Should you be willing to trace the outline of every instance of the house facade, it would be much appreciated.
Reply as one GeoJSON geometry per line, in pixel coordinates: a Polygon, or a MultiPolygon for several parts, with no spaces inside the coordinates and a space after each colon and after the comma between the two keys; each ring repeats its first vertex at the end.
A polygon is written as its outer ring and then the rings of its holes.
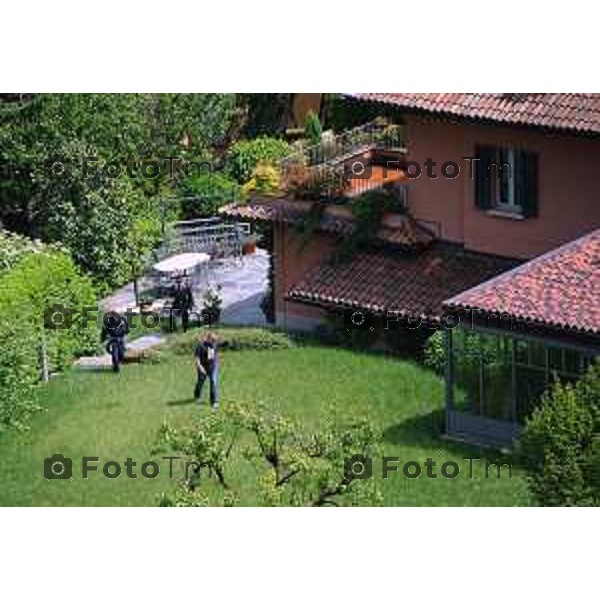
{"type": "Polygon", "coordinates": [[[344,201],[323,201],[308,238],[298,225],[309,220],[315,201],[299,200],[289,192],[273,199],[225,208],[225,215],[273,223],[274,244],[276,324],[289,329],[312,329],[332,311],[369,311],[388,323],[390,314],[437,323],[446,331],[448,355],[463,363],[447,361],[448,434],[486,443],[509,443],[543,391],[557,376],[567,378],[581,373],[600,347],[600,247],[596,230],[600,228],[600,188],[596,182],[600,167],[600,94],[352,94],[345,101],[396,110],[403,143],[375,140],[370,144],[340,145],[341,151],[326,161],[328,168],[337,164],[352,181],[341,196],[354,198],[365,192],[376,202],[375,188],[397,198],[401,209],[386,212],[367,241],[344,261],[336,259],[340,249],[355,233],[358,223],[344,201]],[[532,377],[535,365],[543,370],[535,386],[524,389],[521,382],[532,377]],[[468,364],[467,370],[458,348],[467,328],[468,364]],[[521,356],[525,344],[527,353],[540,352],[536,365],[521,356]],[[502,316],[511,327],[507,333],[497,323],[502,316]],[[518,304],[519,295],[528,295],[536,301],[518,304]],[[572,293],[574,289],[585,290],[586,301],[572,293]],[[475,360],[472,352],[476,335],[479,340],[475,360]],[[568,314],[560,314],[561,303],[568,307],[568,314]],[[449,315],[457,318],[446,326],[449,315]],[[363,169],[352,170],[357,161],[363,169]]]}

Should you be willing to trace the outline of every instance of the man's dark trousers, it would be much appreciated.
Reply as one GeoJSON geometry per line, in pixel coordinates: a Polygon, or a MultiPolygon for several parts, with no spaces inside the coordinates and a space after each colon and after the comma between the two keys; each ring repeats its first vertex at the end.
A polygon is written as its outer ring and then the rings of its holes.
{"type": "Polygon", "coordinates": [[[213,369],[212,372],[203,373],[199,370],[197,370],[197,380],[194,392],[194,396],[196,400],[199,400],[201,396],[204,383],[208,377],[209,381],[210,387],[210,402],[212,406],[218,404],[218,369],[213,369]]]}

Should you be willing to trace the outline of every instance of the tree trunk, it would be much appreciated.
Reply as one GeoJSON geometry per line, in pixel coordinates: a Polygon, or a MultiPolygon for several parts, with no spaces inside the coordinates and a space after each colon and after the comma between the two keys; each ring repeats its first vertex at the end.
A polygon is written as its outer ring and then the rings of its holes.
{"type": "Polygon", "coordinates": [[[47,349],[45,335],[42,331],[41,343],[40,348],[41,359],[42,375],[42,380],[46,383],[49,379],[49,369],[48,362],[47,349]]]}
{"type": "Polygon", "coordinates": [[[135,301],[136,306],[139,306],[139,293],[138,278],[134,276],[133,281],[133,286],[135,301]]]}

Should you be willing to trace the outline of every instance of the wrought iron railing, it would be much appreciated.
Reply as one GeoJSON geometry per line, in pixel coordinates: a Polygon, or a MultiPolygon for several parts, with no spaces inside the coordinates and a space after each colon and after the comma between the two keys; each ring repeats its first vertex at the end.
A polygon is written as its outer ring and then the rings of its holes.
{"type": "Polygon", "coordinates": [[[329,197],[336,196],[354,196],[381,186],[385,181],[381,179],[371,178],[368,173],[358,175],[352,171],[352,162],[355,157],[364,156],[377,151],[393,151],[399,157],[405,153],[403,129],[400,125],[389,124],[386,120],[377,120],[334,136],[324,135],[320,143],[302,148],[281,160],[279,164],[282,186],[287,191],[300,196],[312,197],[321,196],[329,197]]]}
{"type": "Polygon", "coordinates": [[[286,165],[295,165],[299,163],[309,167],[313,167],[324,164],[338,164],[348,158],[375,148],[392,149],[403,151],[404,147],[404,138],[402,126],[389,123],[385,120],[376,120],[336,135],[330,135],[324,134],[322,140],[317,144],[305,147],[295,152],[281,161],[281,166],[285,171],[286,165]]]}
{"type": "Polygon", "coordinates": [[[173,223],[164,239],[163,243],[157,252],[159,259],[169,255],[188,252],[206,252],[214,258],[224,258],[241,254],[243,241],[251,234],[250,224],[241,222],[225,223],[218,217],[213,218],[198,219],[173,223]]]}

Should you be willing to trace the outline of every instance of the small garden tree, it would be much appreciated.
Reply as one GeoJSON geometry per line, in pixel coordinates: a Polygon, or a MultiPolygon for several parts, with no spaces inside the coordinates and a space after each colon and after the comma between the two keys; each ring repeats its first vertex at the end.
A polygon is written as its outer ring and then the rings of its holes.
{"type": "Polygon", "coordinates": [[[333,415],[325,420],[319,428],[313,431],[302,430],[294,421],[274,413],[262,404],[249,406],[234,403],[230,408],[195,421],[192,426],[184,430],[177,430],[167,425],[161,430],[161,445],[179,452],[199,467],[183,479],[173,495],[163,497],[161,504],[167,506],[200,506],[217,503],[224,505],[234,505],[247,490],[240,488],[239,479],[235,477],[235,458],[242,458],[249,462],[257,480],[247,482],[248,487],[258,487],[259,496],[264,504],[270,506],[309,506],[378,504],[381,498],[375,481],[352,478],[345,472],[344,461],[355,454],[373,455],[379,437],[378,432],[367,422],[341,424],[333,415]],[[208,470],[212,477],[202,477],[202,469],[208,470]]]}
{"type": "Polygon", "coordinates": [[[311,144],[315,145],[320,143],[321,141],[323,129],[319,118],[317,114],[313,111],[309,111],[306,117],[305,122],[305,133],[307,137],[311,144]]]}
{"type": "Polygon", "coordinates": [[[600,418],[600,365],[596,364],[576,385],[557,383],[545,396],[540,406],[534,412],[528,421],[519,443],[521,454],[529,470],[529,480],[531,488],[541,504],[552,506],[597,506],[600,502],[600,418]]]}

